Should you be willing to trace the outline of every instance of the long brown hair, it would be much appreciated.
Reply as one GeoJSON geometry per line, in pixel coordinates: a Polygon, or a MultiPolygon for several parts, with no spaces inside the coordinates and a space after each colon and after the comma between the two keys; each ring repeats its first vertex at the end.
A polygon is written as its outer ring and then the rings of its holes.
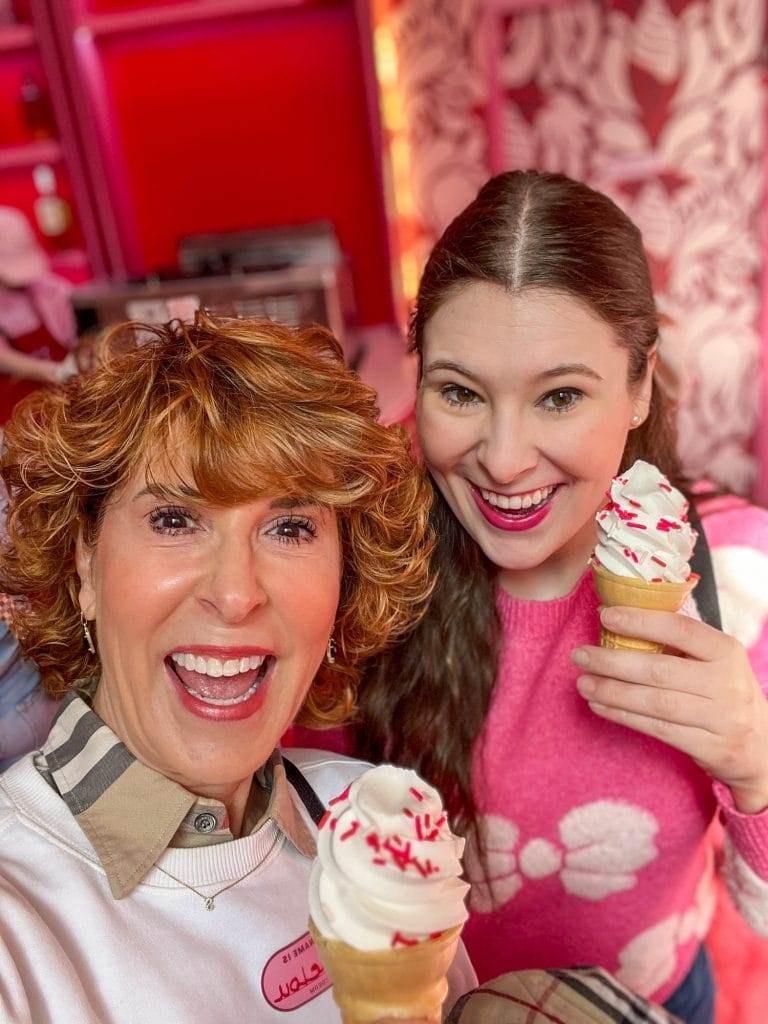
{"type": "MultiPolygon", "coordinates": [[[[618,343],[629,351],[629,385],[642,380],[658,338],[658,318],[640,231],[608,197],[562,175],[516,171],[492,177],[469,206],[450,225],[433,250],[422,277],[411,325],[411,344],[421,360],[426,326],[436,311],[456,289],[471,281],[495,283],[513,294],[528,288],[554,289],[583,301],[614,330],[618,343]]],[[[472,788],[471,761],[492,697],[500,633],[494,598],[495,568],[455,518],[436,486],[432,522],[438,539],[431,563],[439,579],[424,616],[408,636],[369,666],[359,697],[357,752],[374,761],[386,759],[415,768],[442,792],[459,828],[470,831],[478,824],[472,788]]],[[[630,433],[622,463],[624,469],[641,457],[657,465],[674,483],[681,484],[672,417],[656,375],[646,422],[630,433]]]]}

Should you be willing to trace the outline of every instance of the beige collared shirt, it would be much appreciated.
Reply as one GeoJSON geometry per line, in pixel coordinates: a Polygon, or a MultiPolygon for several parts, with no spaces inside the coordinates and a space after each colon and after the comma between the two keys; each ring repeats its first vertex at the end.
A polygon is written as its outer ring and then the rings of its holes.
{"type": "MultiPolygon", "coordinates": [[[[195,847],[234,840],[224,804],[214,799],[197,796],[139,761],[78,693],[66,696],[35,765],[66,803],[99,857],[114,897],[120,899],[132,891],[168,847],[195,847]]],[[[242,835],[254,834],[272,820],[301,855],[311,858],[316,852],[314,834],[300,811],[301,802],[287,779],[281,753],[276,749],[254,778],[243,821],[242,835]]]]}

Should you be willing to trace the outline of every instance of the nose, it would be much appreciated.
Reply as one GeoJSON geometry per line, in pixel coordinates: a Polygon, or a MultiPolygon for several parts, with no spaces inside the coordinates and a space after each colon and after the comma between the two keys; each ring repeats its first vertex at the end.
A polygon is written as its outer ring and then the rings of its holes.
{"type": "Polygon", "coordinates": [[[198,590],[198,600],[207,608],[215,613],[223,623],[234,625],[244,622],[252,612],[265,604],[268,600],[266,581],[262,579],[257,556],[250,539],[230,535],[212,550],[198,590]]]}
{"type": "Polygon", "coordinates": [[[509,414],[505,415],[498,414],[489,419],[477,445],[476,454],[478,462],[489,478],[488,482],[507,486],[536,467],[539,459],[539,451],[531,425],[526,424],[523,417],[509,414]]]}

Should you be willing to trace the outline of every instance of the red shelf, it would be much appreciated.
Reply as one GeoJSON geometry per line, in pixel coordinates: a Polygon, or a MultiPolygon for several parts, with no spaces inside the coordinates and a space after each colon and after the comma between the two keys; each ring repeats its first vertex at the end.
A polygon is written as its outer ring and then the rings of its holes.
{"type": "Polygon", "coordinates": [[[14,169],[34,166],[39,163],[55,163],[62,159],[61,145],[55,140],[40,140],[17,146],[0,147],[0,170],[14,169]]]}
{"type": "Polygon", "coordinates": [[[82,20],[80,27],[89,30],[94,37],[114,36],[149,30],[203,22],[209,20],[256,13],[311,7],[323,3],[323,0],[217,0],[202,3],[198,0],[183,0],[169,6],[151,7],[112,13],[95,14],[82,20]]]}
{"type": "Polygon", "coordinates": [[[0,52],[8,52],[26,49],[32,47],[35,43],[35,36],[33,28],[30,25],[22,24],[10,25],[0,27],[0,52]]]}

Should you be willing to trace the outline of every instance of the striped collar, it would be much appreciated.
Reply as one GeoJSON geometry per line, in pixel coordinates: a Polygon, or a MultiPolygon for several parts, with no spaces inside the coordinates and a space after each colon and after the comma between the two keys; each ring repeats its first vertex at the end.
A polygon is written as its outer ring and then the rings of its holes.
{"type": "MultiPolygon", "coordinates": [[[[96,852],[105,871],[114,897],[119,899],[129,894],[156,862],[166,848],[203,846],[232,840],[226,809],[221,801],[197,796],[138,760],[81,696],[72,692],[65,697],[45,744],[35,760],[36,768],[63,799],[96,852]]],[[[299,809],[300,802],[288,783],[280,752],[276,749],[254,779],[243,823],[243,835],[254,833],[272,819],[301,855],[314,857],[315,840],[299,809]],[[264,789],[269,795],[266,811],[262,811],[264,789]]]]}

